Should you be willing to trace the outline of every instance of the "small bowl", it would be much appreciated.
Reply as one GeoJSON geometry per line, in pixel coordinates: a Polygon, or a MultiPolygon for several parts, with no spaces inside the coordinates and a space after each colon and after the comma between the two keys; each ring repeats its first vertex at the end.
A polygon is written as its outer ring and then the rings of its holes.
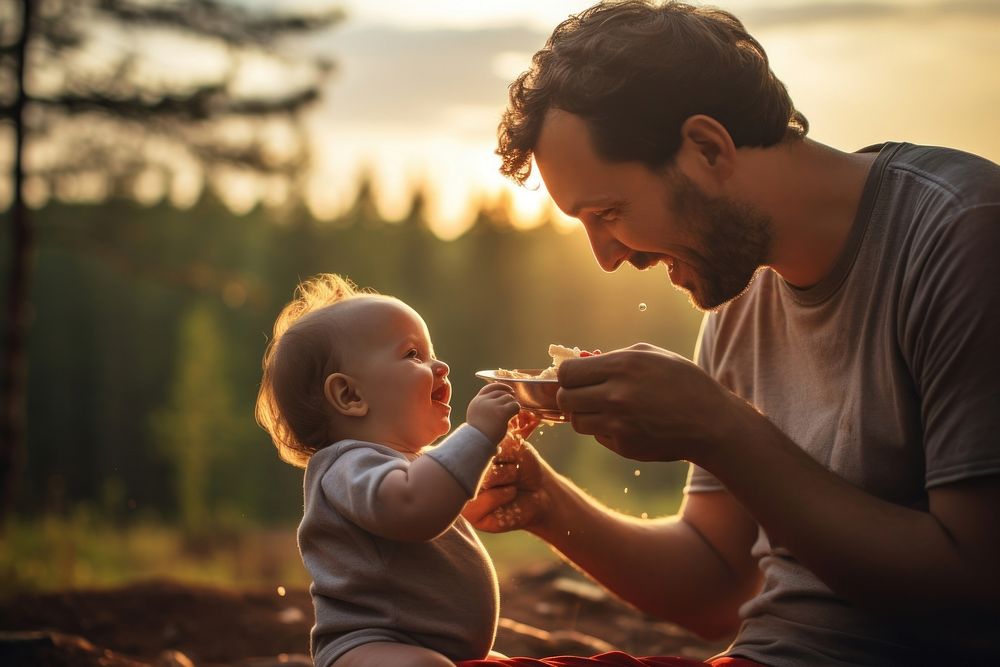
{"type": "MultiPolygon", "coordinates": [[[[536,377],[518,378],[505,377],[498,375],[498,370],[482,370],[475,373],[476,377],[488,382],[499,382],[510,386],[514,391],[514,395],[522,409],[536,414],[543,420],[553,422],[567,422],[566,417],[559,408],[556,401],[556,394],[560,385],[556,379],[541,379],[536,377]]],[[[544,369],[512,369],[516,372],[536,376],[544,369]]]]}

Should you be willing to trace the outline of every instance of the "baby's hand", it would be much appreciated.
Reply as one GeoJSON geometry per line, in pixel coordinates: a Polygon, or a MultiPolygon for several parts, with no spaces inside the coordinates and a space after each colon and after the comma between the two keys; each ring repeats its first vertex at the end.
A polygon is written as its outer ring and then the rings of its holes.
{"type": "Polygon", "coordinates": [[[467,422],[488,437],[494,444],[499,443],[506,433],[509,420],[519,412],[520,407],[513,395],[513,390],[507,385],[500,383],[490,383],[484,387],[470,403],[467,410],[467,422]]]}

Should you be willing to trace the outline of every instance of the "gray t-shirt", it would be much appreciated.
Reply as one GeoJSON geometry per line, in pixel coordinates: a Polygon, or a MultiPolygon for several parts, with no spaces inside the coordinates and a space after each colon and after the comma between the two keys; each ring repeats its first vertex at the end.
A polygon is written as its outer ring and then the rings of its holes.
{"type": "MultiPolygon", "coordinates": [[[[304,475],[304,514],[297,533],[302,559],[313,580],[310,589],[317,619],[311,634],[311,650],[316,667],[325,667],[349,650],[369,642],[398,642],[429,647],[454,660],[484,658],[492,648],[498,620],[499,593],[496,575],[491,560],[471,525],[460,516],[443,534],[428,542],[401,542],[376,535],[385,511],[377,501],[377,487],[388,472],[410,466],[404,455],[384,445],[344,439],[313,454],[304,475]]],[[[426,453],[451,473],[470,497],[475,494],[484,473],[497,448],[479,431],[466,423],[426,453]]]]}
{"type": "MultiPolygon", "coordinates": [[[[810,289],[796,289],[771,270],[762,272],[746,294],[705,319],[696,355],[699,364],[722,384],[749,401],[818,462],[876,497],[902,506],[927,509],[929,488],[1000,471],[1000,166],[955,150],[900,144],[887,144],[865,150],[878,150],[848,242],[833,271],[810,289]]],[[[763,590],[740,609],[744,621],[730,653],[775,666],[921,664],[928,646],[902,623],[872,616],[836,595],[761,529],[752,551],[764,576],[763,590]]],[[[703,469],[692,467],[687,493],[718,490],[724,487],[703,469]]]]}

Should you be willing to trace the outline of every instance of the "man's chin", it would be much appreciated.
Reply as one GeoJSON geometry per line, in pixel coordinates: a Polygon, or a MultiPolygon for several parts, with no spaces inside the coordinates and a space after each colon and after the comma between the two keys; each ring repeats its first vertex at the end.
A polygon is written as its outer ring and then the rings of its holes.
{"type": "Polygon", "coordinates": [[[715,289],[707,292],[703,289],[705,283],[698,283],[694,288],[680,287],[688,293],[690,301],[694,307],[704,312],[716,312],[739,298],[748,291],[753,280],[751,280],[741,287],[726,289],[715,289]]]}
{"type": "Polygon", "coordinates": [[[694,308],[704,312],[712,312],[716,311],[742,294],[746,290],[746,286],[737,293],[732,295],[724,293],[720,290],[707,290],[705,282],[699,278],[689,266],[685,265],[681,269],[681,263],[676,262],[672,269],[668,268],[668,276],[673,286],[688,295],[689,301],[694,308]]]}
{"type": "Polygon", "coordinates": [[[707,301],[701,289],[700,281],[698,280],[690,266],[683,262],[675,260],[665,265],[669,279],[674,288],[687,294],[690,302],[695,308],[705,311],[712,309],[704,305],[707,301]]]}
{"type": "Polygon", "coordinates": [[[713,304],[712,301],[705,299],[700,292],[687,286],[674,284],[675,288],[687,294],[689,303],[696,309],[703,312],[710,312],[718,309],[720,304],[713,304]]]}

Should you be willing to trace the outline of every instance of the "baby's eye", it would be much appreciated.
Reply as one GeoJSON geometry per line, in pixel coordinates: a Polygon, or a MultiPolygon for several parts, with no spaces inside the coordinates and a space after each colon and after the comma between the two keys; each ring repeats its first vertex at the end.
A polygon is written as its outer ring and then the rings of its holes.
{"type": "Polygon", "coordinates": [[[405,358],[412,359],[420,359],[419,351],[415,348],[411,348],[405,353],[405,358]]]}
{"type": "Polygon", "coordinates": [[[620,214],[617,208],[612,207],[603,209],[594,212],[593,215],[600,220],[606,222],[612,222],[617,220],[620,214]]]}

